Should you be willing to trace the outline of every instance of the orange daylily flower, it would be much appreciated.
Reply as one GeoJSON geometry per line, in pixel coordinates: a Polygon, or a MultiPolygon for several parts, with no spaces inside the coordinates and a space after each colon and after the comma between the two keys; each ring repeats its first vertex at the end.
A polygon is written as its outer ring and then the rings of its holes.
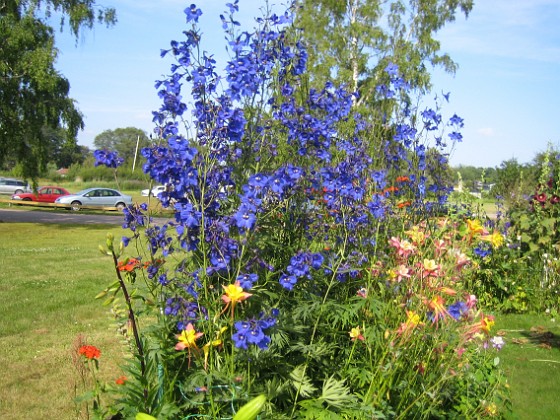
{"type": "Polygon", "coordinates": [[[484,232],[484,228],[481,223],[478,219],[473,220],[469,219],[466,220],[469,231],[471,235],[479,234],[483,234],[484,232]]]}
{"type": "Polygon", "coordinates": [[[127,380],[126,376],[119,376],[115,381],[116,384],[119,385],[123,385],[125,384],[127,380]]]}
{"type": "Polygon", "coordinates": [[[401,202],[397,204],[397,208],[401,208],[408,207],[412,204],[411,201],[403,201],[405,202],[401,202]]]}

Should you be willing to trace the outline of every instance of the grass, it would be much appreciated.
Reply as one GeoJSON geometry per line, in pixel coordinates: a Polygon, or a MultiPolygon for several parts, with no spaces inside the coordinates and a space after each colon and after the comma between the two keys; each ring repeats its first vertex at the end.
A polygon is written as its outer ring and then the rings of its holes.
{"type": "MultiPolygon", "coordinates": [[[[79,417],[73,400],[78,377],[70,354],[78,336],[86,336],[89,343],[103,349],[100,361],[101,377],[110,382],[120,375],[117,362],[123,356],[120,338],[115,330],[112,315],[94,296],[115,279],[110,259],[98,252],[98,245],[104,243],[106,234],[110,231],[118,238],[124,233],[119,227],[25,224],[0,223],[0,302],[0,365],[2,369],[2,380],[0,384],[0,418],[4,420],[38,418],[73,419],[79,417]]],[[[560,410],[556,395],[560,389],[560,326],[548,317],[529,315],[497,315],[497,328],[503,333],[507,343],[499,355],[509,379],[513,411],[509,419],[560,418],[560,410]]]]}
{"type": "Polygon", "coordinates": [[[107,377],[115,374],[115,362],[120,354],[119,338],[115,332],[110,313],[93,297],[115,278],[110,259],[99,252],[98,245],[104,243],[107,231],[112,230],[117,238],[123,233],[119,227],[111,229],[106,226],[72,226],[1,223],[0,236],[3,240],[0,244],[0,334],[0,365],[2,369],[2,380],[0,390],[0,419],[50,418],[63,419],[77,418],[73,401],[77,376],[71,357],[72,346],[79,334],[86,336],[89,342],[103,348],[102,365],[113,368],[103,371],[107,377]]]}
{"type": "Polygon", "coordinates": [[[505,370],[510,387],[512,404],[512,413],[506,417],[509,419],[549,419],[560,418],[560,406],[558,402],[558,392],[560,392],[560,325],[549,317],[533,315],[499,315],[497,319],[497,327],[504,335],[506,343],[500,354],[501,361],[505,370]]]}

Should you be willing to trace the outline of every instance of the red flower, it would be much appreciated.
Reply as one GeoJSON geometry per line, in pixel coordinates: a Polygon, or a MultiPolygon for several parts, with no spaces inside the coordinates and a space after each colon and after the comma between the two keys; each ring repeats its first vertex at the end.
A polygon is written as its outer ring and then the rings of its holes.
{"type": "Polygon", "coordinates": [[[541,203],[545,203],[547,201],[547,197],[545,193],[543,193],[535,195],[535,200],[541,203]]]}
{"type": "Polygon", "coordinates": [[[82,355],[88,359],[99,359],[101,352],[97,347],[90,345],[84,345],[79,348],[79,354],[82,355]]]}
{"type": "Polygon", "coordinates": [[[119,377],[115,380],[115,383],[118,385],[124,385],[127,380],[127,379],[124,375],[119,377]]]}
{"type": "Polygon", "coordinates": [[[127,260],[123,261],[119,261],[117,267],[119,271],[124,271],[131,272],[137,268],[141,268],[142,266],[141,262],[139,259],[133,258],[128,258],[127,260]]]}

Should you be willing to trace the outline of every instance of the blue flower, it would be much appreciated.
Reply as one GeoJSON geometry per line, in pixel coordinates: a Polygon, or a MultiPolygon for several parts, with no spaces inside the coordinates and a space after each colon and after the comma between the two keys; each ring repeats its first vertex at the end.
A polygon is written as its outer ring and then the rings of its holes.
{"type": "Polygon", "coordinates": [[[233,218],[236,222],[236,226],[241,229],[245,229],[249,230],[253,228],[255,224],[256,220],[256,216],[254,213],[253,207],[245,203],[242,203],[239,208],[237,212],[234,214],[233,218]]]}
{"type": "Polygon", "coordinates": [[[95,150],[94,153],[95,162],[94,166],[104,165],[110,168],[116,168],[120,166],[124,163],[124,159],[119,157],[117,152],[113,152],[106,150],[95,150]]]}
{"type": "Polygon", "coordinates": [[[251,274],[240,274],[236,279],[236,280],[240,285],[243,289],[248,290],[252,288],[254,284],[258,279],[258,275],[253,273],[251,274]]]}
{"type": "Polygon", "coordinates": [[[448,307],[448,312],[453,319],[458,320],[464,315],[467,314],[469,309],[466,303],[461,301],[458,301],[448,307]]]}
{"type": "Polygon", "coordinates": [[[234,343],[235,347],[246,350],[248,347],[248,337],[247,332],[243,331],[237,331],[232,335],[232,339],[234,343]]]}
{"type": "Polygon", "coordinates": [[[186,15],[186,20],[187,22],[191,21],[198,22],[198,18],[202,15],[202,11],[201,10],[197,8],[195,4],[192,4],[183,11],[186,15]]]}
{"type": "Polygon", "coordinates": [[[297,284],[297,277],[293,275],[289,275],[283,274],[280,277],[279,282],[281,286],[290,291],[294,288],[295,284],[297,284]]]}
{"type": "Polygon", "coordinates": [[[474,253],[481,258],[484,258],[491,254],[491,249],[485,244],[474,248],[474,253]]]}

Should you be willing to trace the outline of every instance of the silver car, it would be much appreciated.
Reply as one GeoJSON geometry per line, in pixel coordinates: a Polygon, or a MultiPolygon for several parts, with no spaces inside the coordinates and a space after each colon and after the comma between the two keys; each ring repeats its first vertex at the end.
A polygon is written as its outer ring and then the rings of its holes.
{"type": "Polygon", "coordinates": [[[15,194],[28,193],[33,191],[26,182],[20,180],[9,178],[0,178],[0,194],[9,194],[11,195],[15,194]]]}
{"type": "Polygon", "coordinates": [[[114,207],[121,211],[127,206],[132,204],[132,197],[124,194],[116,190],[107,188],[88,188],[77,193],[57,198],[55,203],[68,205],[68,208],[78,212],[81,208],[96,207],[114,207]]]}

